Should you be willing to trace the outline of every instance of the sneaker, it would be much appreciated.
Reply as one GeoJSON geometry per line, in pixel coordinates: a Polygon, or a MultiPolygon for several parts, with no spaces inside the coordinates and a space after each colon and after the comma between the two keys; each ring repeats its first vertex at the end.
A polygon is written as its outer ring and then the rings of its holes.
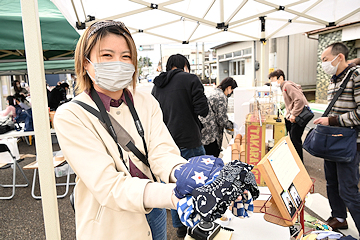
{"type": "Polygon", "coordinates": [[[348,225],[346,220],[343,222],[339,222],[336,218],[332,218],[328,223],[329,226],[332,227],[333,231],[337,230],[338,229],[348,229],[348,225]]]}
{"type": "Polygon", "coordinates": [[[180,238],[184,238],[186,236],[187,232],[187,228],[186,226],[182,226],[182,227],[177,228],[177,232],[175,233],[177,233],[177,237],[180,238]]]}

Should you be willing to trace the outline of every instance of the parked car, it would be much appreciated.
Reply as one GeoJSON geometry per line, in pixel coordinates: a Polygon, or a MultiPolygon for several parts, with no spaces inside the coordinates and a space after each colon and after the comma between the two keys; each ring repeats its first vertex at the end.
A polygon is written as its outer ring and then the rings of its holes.
{"type": "Polygon", "coordinates": [[[154,75],[150,74],[146,76],[147,82],[153,82],[154,78],[158,75],[154,75]]]}

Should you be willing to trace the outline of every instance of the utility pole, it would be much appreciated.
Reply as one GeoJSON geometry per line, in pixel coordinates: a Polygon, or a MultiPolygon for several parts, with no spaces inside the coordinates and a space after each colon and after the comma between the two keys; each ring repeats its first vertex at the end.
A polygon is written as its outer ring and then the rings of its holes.
{"type": "Polygon", "coordinates": [[[160,58],[161,68],[160,70],[162,73],[163,69],[162,56],[162,52],[161,43],[160,46],[160,58]]]}
{"type": "Polygon", "coordinates": [[[196,43],[196,73],[194,74],[198,75],[198,43],[196,43]]]}
{"type": "Polygon", "coordinates": [[[205,77],[205,54],[204,41],[202,44],[202,78],[204,81],[205,77]]]}

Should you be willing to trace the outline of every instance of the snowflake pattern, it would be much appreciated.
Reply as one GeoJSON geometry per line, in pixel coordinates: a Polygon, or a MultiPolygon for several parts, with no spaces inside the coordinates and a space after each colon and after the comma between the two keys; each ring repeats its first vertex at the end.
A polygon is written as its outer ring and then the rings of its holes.
{"type": "Polygon", "coordinates": [[[203,172],[198,172],[194,171],[194,175],[191,178],[195,180],[196,184],[205,184],[205,181],[209,178],[205,176],[203,172]]]}
{"type": "Polygon", "coordinates": [[[210,164],[214,164],[215,160],[211,160],[210,158],[203,158],[201,162],[205,163],[206,165],[210,164]]]}

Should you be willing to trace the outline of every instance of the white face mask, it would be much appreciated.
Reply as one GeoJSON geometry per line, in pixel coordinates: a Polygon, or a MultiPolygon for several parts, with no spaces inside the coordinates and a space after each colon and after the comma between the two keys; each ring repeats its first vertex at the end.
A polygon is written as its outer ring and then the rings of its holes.
{"type": "Polygon", "coordinates": [[[340,55],[337,55],[332,61],[322,62],[322,67],[325,73],[331,75],[335,75],[337,71],[338,66],[340,62],[335,66],[334,67],[331,63],[340,55]]]}
{"type": "Polygon", "coordinates": [[[87,58],[88,61],[93,65],[95,72],[95,79],[90,75],[88,71],[86,72],[92,80],[100,87],[106,90],[114,92],[124,89],[131,84],[132,78],[135,71],[135,67],[131,64],[118,61],[113,62],[109,62],[93,63],[87,58]]]}
{"type": "Polygon", "coordinates": [[[280,84],[277,82],[271,82],[271,85],[274,87],[280,87],[280,84]]]}

